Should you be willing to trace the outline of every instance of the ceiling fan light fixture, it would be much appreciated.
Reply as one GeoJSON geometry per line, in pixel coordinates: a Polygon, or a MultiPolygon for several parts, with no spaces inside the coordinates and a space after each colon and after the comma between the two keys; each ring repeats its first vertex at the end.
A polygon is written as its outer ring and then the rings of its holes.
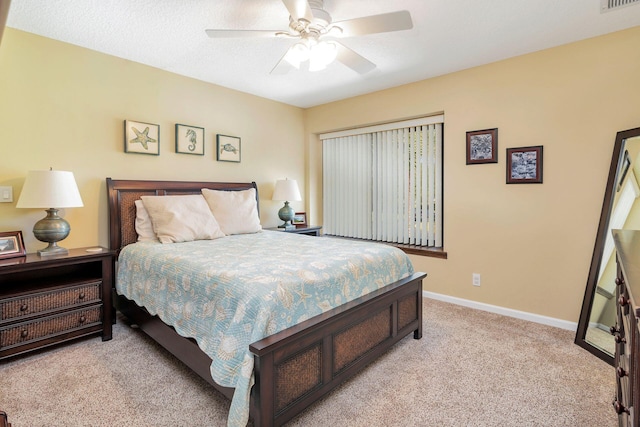
{"type": "Polygon", "coordinates": [[[343,33],[343,29],[340,27],[335,25],[330,27],[329,27],[326,32],[327,35],[337,37],[341,36],[343,33]]]}
{"type": "Polygon", "coordinates": [[[309,60],[311,53],[309,47],[305,41],[303,41],[296,43],[290,48],[285,57],[285,60],[295,67],[299,69],[301,63],[309,60]]]}
{"type": "Polygon", "coordinates": [[[297,37],[297,34],[293,34],[288,32],[280,31],[274,34],[275,37],[282,38],[293,38],[297,37]]]}
{"type": "Polygon", "coordinates": [[[326,66],[333,62],[337,55],[337,47],[335,43],[322,41],[317,44],[312,46],[310,50],[310,60],[309,71],[318,71],[326,68],[326,66]]]}
{"type": "Polygon", "coordinates": [[[309,68],[308,68],[310,72],[320,71],[326,69],[327,64],[314,57],[311,57],[309,61],[309,68]]]}

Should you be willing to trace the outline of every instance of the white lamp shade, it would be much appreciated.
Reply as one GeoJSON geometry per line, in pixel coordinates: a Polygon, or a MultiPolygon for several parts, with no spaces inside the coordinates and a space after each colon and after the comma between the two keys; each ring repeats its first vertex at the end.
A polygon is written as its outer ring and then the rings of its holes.
{"type": "Polygon", "coordinates": [[[301,201],[301,196],[299,190],[298,185],[296,180],[290,180],[287,179],[283,180],[277,180],[275,186],[274,192],[271,200],[282,201],[301,201]]]}
{"type": "Polygon", "coordinates": [[[57,209],[61,208],[82,207],[83,203],[72,172],[66,171],[48,170],[50,171],[29,171],[16,206],[18,208],[53,208],[57,209]]]}

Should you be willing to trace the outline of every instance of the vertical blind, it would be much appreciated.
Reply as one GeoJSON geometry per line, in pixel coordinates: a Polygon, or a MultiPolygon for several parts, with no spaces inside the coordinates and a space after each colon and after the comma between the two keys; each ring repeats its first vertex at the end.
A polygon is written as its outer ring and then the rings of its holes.
{"type": "Polygon", "coordinates": [[[323,150],[323,198],[324,234],[420,246],[442,247],[442,151],[443,115],[389,126],[355,130],[321,135],[323,150]]]}

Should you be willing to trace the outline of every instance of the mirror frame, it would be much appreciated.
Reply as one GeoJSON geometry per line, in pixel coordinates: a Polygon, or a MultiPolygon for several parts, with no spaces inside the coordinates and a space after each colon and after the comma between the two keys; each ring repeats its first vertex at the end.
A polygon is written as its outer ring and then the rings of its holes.
{"type": "Polygon", "coordinates": [[[602,259],[605,241],[610,219],[612,205],[617,179],[617,175],[625,141],[630,138],[640,136],[640,128],[636,128],[618,132],[616,136],[611,163],[609,171],[601,213],[591,262],[579,321],[575,339],[575,343],[611,365],[614,365],[614,356],[587,342],[585,337],[589,322],[593,301],[595,295],[599,270],[602,259]]]}

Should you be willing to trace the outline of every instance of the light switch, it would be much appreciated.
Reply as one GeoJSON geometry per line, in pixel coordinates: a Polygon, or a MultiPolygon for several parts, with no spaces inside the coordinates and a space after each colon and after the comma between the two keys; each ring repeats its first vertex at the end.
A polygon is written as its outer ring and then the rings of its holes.
{"type": "Polygon", "coordinates": [[[8,202],[13,202],[13,196],[12,187],[10,186],[0,186],[0,201],[1,203],[8,202]]]}

